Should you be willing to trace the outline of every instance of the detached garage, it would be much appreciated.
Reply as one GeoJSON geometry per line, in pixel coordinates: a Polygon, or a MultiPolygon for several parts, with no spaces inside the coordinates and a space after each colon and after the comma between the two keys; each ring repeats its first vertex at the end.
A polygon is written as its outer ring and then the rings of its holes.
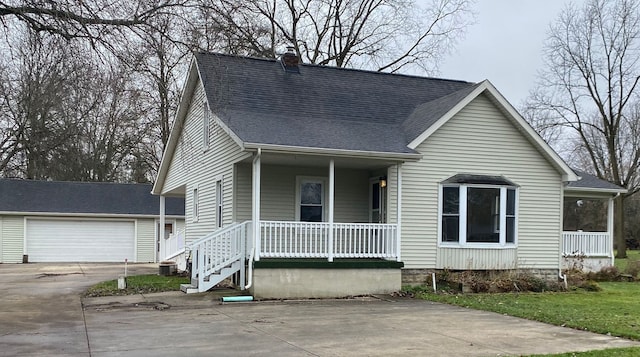
{"type": "MultiPolygon", "coordinates": [[[[21,262],[121,262],[126,259],[131,262],[157,262],[157,244],[160,228],[158,223],[159,197],[150,195],[151,185],[133,184],[32,181],[28,180],[0,180],[0,262],[8,263],[21,262]]],[[[180,198],[167,198],[165,202],[166,217],[165,232],[176,232],[184,228],[184,200],[180,198]]]]}

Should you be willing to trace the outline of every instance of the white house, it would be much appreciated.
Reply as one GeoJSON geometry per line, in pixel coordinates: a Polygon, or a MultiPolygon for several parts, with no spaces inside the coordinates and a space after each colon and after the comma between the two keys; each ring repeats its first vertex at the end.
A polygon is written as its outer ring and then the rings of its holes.
{"type": "Polygon", "coordinates": [[[84,182],[71,182],[0,179],[0,263],[37,262],[122,262],[126,259],[130,262],[154,262],[164,259],[167,254],[158,250],[164,247],[169,238],[175,241],[178,233],[184,230],[184,198],[171,198],[166,200],[164,223],[160,226],[159,197],[151,195],[151,185],[84,182]],[[164,238],[160,239],[160,230],[165,232],[164,238]]]}
{"type": "Polygon", "coordinates": [[[402,283],[421,282],[434,270],[498,270],[525,269],[554,280],[563,266],[562,197],[567,186],[580,177],[542,140],[488,80],[476,83],[301,64],[292,52],[277,61],[199,52],[192,62],[177,115],[152,193],[162,196],[180,196],[186,198],[186,238],[194,266],[191,291],[204,291],[234,273],[255,296],[264,298],[340,296],[397,291],[402,283]]]}

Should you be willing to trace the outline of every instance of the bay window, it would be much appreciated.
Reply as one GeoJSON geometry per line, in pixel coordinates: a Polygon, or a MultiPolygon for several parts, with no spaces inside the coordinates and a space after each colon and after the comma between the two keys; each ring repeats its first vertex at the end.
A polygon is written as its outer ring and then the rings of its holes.
{"type": "Polygon", "coordinates": [[[440,195],[440,241],[443,246],[502,246],[515,245],[517,228],[517,189],[508,179],[482,176],[483,180],[477,179],[481,176],[472,176],[477,180],[464,180],[469,182],[461,182],[460,174],[442,183],[440,195]]]}

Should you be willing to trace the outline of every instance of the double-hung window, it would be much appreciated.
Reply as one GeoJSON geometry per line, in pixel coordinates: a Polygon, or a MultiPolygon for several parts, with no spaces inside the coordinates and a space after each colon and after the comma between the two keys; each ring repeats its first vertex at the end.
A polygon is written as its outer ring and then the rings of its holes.
{"type": "Polygon", "coordinates": [[[321,178],[298,177],[297,182],[298,189],[296,194],[297,198],[296,217],[299,221],[308,222],[321,222],[325,221],[325,214],[324,210],[325,202],[325,179],[321,178]]]}
{"type": "Polygon", "coordinates": [[[441,183],[440,200],[440,227],[439,231],[441,245],[446,246],[494,247],[515,246],[517,233],[517,198],[518,190],[515,184],[502,177],[470,175],[457,175],[441,183]]]}

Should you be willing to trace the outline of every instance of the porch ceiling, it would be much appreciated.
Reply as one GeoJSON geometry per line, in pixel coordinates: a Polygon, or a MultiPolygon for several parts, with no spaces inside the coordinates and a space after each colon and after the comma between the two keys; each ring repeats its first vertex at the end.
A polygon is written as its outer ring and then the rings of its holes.
{"type": "MultiPolygon", "coordinates": [[[[275,165],[300,166],[307,166],[328,167],[331,159],[333,159],[336,167],[345,167],[357,169],[380,169],[394,165],[400,161],[371,158],[361,158],[335,157],[319,155],[291,154],[271,153],[263,152],[261,158],[262,164],[275,165]]],[[[248,158],[242,161],[251,164],[252,158],[248,158]]]]}

